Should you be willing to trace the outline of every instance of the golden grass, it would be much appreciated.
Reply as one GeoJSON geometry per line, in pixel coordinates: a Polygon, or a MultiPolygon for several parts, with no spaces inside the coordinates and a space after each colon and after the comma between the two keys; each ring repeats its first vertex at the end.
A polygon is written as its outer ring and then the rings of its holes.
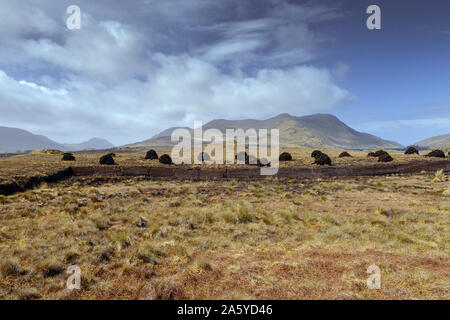
{"type": "MultiPolygon", "coordinates": [[[[88,178],[73,178],[58,185],[43,185],[39,188],[0,199],[0,299],[332,299],[449,299],[450,275],[449,249],[450,237],[450,200],[448,176],[440,172],[407,176],[398,176],[303,180],[281,180],[270,178],[259,181],[227,181],[205,182],[175,181],[148,181],[144,178],[125,179],[100,183],[88,178]],[[382,290],[369,290],[366,285],[367,267],[376,263],[381,269],[382,290]],[[82,290],[66,290],[67,267],[74,264],[80,265],[82,290]]],[[[59,156],[34,154],[0,160],[0,174],[39,172],[67,164],[59,161],[59,156]]],[[[295,162],[286,165],[311,165],[308,151],[293,150],[295,162]]],[[[117,154],[117,163],[137,164],[149,162],[137,159],[138,153],[117,154]]],[[[337,165],[346,165],[345,161],[354,162],[377,162],[366,158],[366,153],[350,152],[356,157],[348,160],[336,160],[337,165]]],[[[77,155],[77,163],[92,164],[98,159],[98,154],[77,155]]],[[[402,157],[392,152],[397,161],[404,161],[402,157]]],[[[334,159],[336,151],[327,151],[334,159]]]]}

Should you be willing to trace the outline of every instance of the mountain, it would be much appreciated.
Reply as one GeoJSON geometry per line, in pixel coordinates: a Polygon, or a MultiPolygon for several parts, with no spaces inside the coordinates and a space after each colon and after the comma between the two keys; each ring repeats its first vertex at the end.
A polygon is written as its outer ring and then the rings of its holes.
{"type": "Polygon", "coordinates": [[[13,152],[30,150],[47,149],[61,149],[61,145],[56,142],[51,140],[44,136],[39,135],[35,135],[27,131],[18,128],[0,127],[0,152],[13,152]]]}
{"type": "Polygon", "coordinates": [[[155,139],[163,137],[170,137],[173,131],[177,129],[183,129],[192,130],[191,128],[187,127],[173,127],[168,129],[167,129],[163,131],[158,134],[154,135],[151,139],[155,139]]]}
{"type": "Polygon", "coordinates": [[[6,153],[8,152],[13,153],[18,151],[22,151],[46,149],[55,149],[63,151],[76,151],[86,149],[108,149],[114,147],[113,145],[106,140],[98,138],[94,138],[79,144],[62,144],[54,141],[42,135],[36,135],[22,129],[6,127],[0,127],[0,153],[6,153]]]}
{"type": "Polygon", "coordinates": [[[446,135],[435,136],[415,143],[414,145],[418,146],[422,148],[450,148],[450,134],[446,134],[446,135]]]}
{"type": "Polygon", "coordinates": [[[79,144],[63,144],[63,147],[67,150],[77,151],[82,150],[94,149],[98,149],[100,150],[114,148],[114,145],[112,144],[108,141],[104,139],[98,138],[93,138],[85,142],[83,142],[79,144]]]}
{"type": "MultiPolygon", "coordinates": [[[[281,114],[277,116],[266,120],[229,120],[219,119],[209,122],[203,126],[203,131],[213,128],[218,129],[224,133],[226,129],[236,129],[241,128],[245,130],[250,128],[261,129],[267,129],[278,128],[280,131],[280,147],[287,147],[326,148],[347,149],[364,149],[387,148],[402,148],[402,145],[392,141],[388,141],[366,133],[359,132],[351,128],[334,116],[327,114],[318,114],[298,117],[287,114],[281,114]]],[[[147,140],[126,146],[131,148],[136,147],[144,147],[171,146],[170,135],[175,128],[170,128],[147,140]]]]}
{"type": "Polygon", "coordinates": [[[171,133],[177,129],[186,129],[192,131],[192,129],[188,127],[171,127],[155,135],[149,139],[135,143],[123,146],[125,148],[146,148],[150,146],[153,147],[169,147],[173,145],[171,141],[171,133]]]}

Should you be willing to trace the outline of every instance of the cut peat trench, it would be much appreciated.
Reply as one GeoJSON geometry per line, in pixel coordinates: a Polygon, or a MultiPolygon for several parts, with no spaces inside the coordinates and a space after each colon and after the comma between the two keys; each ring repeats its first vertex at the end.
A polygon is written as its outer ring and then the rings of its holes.
{"type": "Polygon", "coordinates": [[[56,183],[70,178],[74,175],[71,167],[64,169],[46,176],[34,176],[23,180],[25,181],[16,181],[9,183],[4,184],[0,184],[0,195],[10,195],[19,192],[23,192],[27,190],[32,189],[39,186],[43,183],[56,183]]]}
{"type": "Polygon", "coordinates": [[[180,167],[147,167],[143,166],[127,167],[114,166],[108,167],[93,166],[87,167],[72,167],[73,176],[91,176],[110,177],[121,176],[125,177],[142,176],[157,179],[188,180],[211,180],[234,179],[248,180],[259,179],[264,179],[268,177],[281,178],[308,178],[331,177],[372,176],[394,174],[399,174],[418,173],[422,171],[436,171],[442,169],[446,172],[450,172],[450,160],[445,160],[441,161],[421,161],[399,164],[344,167],[300,168],[279,168],[278,173],[273,176],[261,176],[259,168],[224,168],[216,169],[180,167]]]}
{"type": "Polygon", "coordinates": [[[152,179],[188,180],[199,181],[235,179],[240,180],[251,180],[264,179],[268,177],[297,179],[337,177],[376,176],[395,174],[406,174],[419,173],[423,171],[431,171],[444,170],[444,172],[450,172],[450,160],[443,160],[441,161],[420,161],[398,164],[342,167],[306,168],[279,168],[278,173],[272,176],[268,176],[260,175],[260,168],[230,168],[216,169],[190,168],[185,166],[181,167],[158,167],[136,166],[132,167],[108,166],[70,167],[47,176],[41,176],[31,177],[24,182],[14,182],[0,185],[0,195],[8,195],[28,190],[37,187],[43,182],[50,183],[54,183],[69,179],[74,176],[77,177],[84,177],[88,176],[97,177],[135,177],[142,176],[152,179]]]}

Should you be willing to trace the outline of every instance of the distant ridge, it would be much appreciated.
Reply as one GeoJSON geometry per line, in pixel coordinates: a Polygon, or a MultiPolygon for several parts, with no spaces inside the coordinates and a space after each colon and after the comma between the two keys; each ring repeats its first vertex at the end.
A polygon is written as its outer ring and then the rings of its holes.
{"type": "Polygon", "coordinates": [[[444,134],[446,135],[435,136],[415,143],[414,145],[418,146],[422,148],[450,148],[450,134],[444,134]]]}
{"type": "Polygon", "coordinates": [[[36,135],[23,129],[6,127],[0,127],[0,153],[14,153],[18,151],[23,152],[44,149],[55,149],[63,151],[76,151],[88,149],[108,149],[114,147],[111,143],[104,139],[98,138],[93,138],[85,142],[78,144],[62,144],[54,141],[42,135],[36,135]]]}
{"type": "Polygon", "coordinates": [[[112,144],[108,141],[104,139],[100,138],[93,138],[85,142],[83,142],[79,144],[63,144],[64,148],[69,150],[76,151],[82,150],[101,149],[107,149],[114,148],[114,145],[112,144]]]}
{"type": "Polygon", "coordinates": [[[0,152],[12,152],[32,150],[45,149],[60,149],[61,145],[51,140],[44,136],[39,135],[35,135],[25,130],[19,129],[18,128],[0,127],[0,152]]]}
{"type": "MultiPolygon", "coordinates": [[[[225,133],[225,129],[235,129],[239,128],[246,129],[250,128],[261,129],[267,129],[278,128],[280,131],[280,147],[289,147],[322,148],[345,149],[366,149],[385,148],[389,149],[400,148],[404,147],[397,142],[385,140],[370,134],[359,132],[351,128],[334,116],[329,114],[319,114],[304,116],[294,116],[284,113],[266,120],[256,120],[252,119],[242,120],[229,120],[219,119],[210,121],[203,126],[203,131],[212,128],[218,129],[225,133]]],[[[127,145],[123,147],[134,148],[168,146],[173,145],[169,136],[176,127],[167,129],[147,140],[127,145]]]]}

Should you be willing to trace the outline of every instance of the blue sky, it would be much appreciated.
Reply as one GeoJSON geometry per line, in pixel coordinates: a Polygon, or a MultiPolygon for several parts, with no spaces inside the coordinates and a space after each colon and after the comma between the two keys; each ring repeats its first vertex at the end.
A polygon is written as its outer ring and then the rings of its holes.
{"type": "Polygon", "coordinates": [[[327,33],[337,40],[328,47],[328,53],[323,55],[317,62],[331,65],[334,61],[341,61],[349,66],[349,71],[339,84],[356,96],[356,101],[345,105],[335,113],[355,128],[387,138],[394,139],[405,145],[415,142],[425,137],[450,133],[450,100],[448,91],[450,83],[450,23],[448,17],[450,6],[449,1],[398,1],[346,1],[343,9],[352,12],[348,17],[334,21],[328,25],[323,27],[327,33]],[[372,31],[361,27],[361,15],[357,12],[362,12],[371,4],[378,4],[382,11],[382,30],[372,31]]]}
{"type": "Polygon", "coordinates": [[[330,113],[356,129],[407,145],[425,138],[450,132],[450,18],[450,2],[441,0],[424,1],[350,0],[345,1],[233,0],[212,1],[206,0],[136,0],[127,2],[72,0],[14,1],[0,0],[0,126],[18,127],[67,143],[78,142],[96,136],[105,138],[118,145],[146,139],[166,128],[174,126],[192,126],[194,120],[208,121],[217,118],[237,119],[250,118],[262,119],[286,112],[295,115],[330,113]],[[67,6],[77,4],[82,10],[81,30],[67,30],[65,23],[67,6]],[[366,25],[366,9],[371,3],[381,7],[381,30],[367,30],[366,25]]]}

